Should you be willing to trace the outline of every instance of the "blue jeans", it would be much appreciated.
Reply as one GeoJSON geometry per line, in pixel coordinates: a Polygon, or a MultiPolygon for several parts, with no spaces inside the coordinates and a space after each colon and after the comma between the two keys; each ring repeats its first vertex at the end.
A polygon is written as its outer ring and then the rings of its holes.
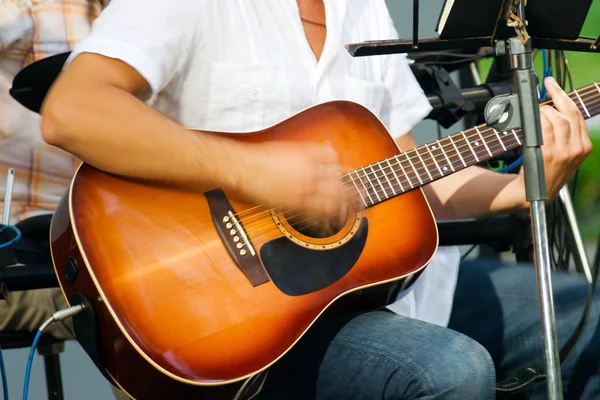
{"type": "MultiPolygon", "coordinates": [[[[345,400],[404,399],[494,399],[495,383],[520,366],[533,362],[544,364],[535,272],[532,266],[478,260],[461,264],[451,319],[448,329],[404,317],[382,310],[338,317],[313,330],[271,369],[267,385],[257,399],[345,400]]],[[[562,369],[565,399],[600,399],[600,335],[599,316],[600,296],[597,295],[583,336],[562,369]]],[[[559,346],[570,336],[581,317],[587,294],[587,283],[583,277],[557,272],[552,277],[559,346]]],[[[537,384],[529,394],[535,399],[545,399],[546,381],[537,384]]]]}

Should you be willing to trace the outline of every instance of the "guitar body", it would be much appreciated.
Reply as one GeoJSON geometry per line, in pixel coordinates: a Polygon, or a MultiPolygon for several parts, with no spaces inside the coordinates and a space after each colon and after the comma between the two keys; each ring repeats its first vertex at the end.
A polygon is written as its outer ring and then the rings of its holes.
{"type": "MultiPolygon", "coordinates": [[[[84,297],[93,311],[101,369],[135,399],[160,398],[231,399],[261,383],[269,367],[286,354],[317,321],[334,313],[384,305],[389,299],[381,289],[423,269],[437,249],[437,226],[421,189],[413,190],[349,216],[347,224],[331,237],[313,238],[296,231],[285,215],[253,210],[254,205],[238,203],[219,190],[203,193],[192,193],[126,180],[82,164],[55,214],[51,228],[51,246],[55,269],[65,296],[72,305],[84,297]],[[242,256],[236,243],[248,250],[242,256]]],[[[213,133],[248,142],[281,140],[296,141],[329,141],[337,149],[343,166],[358,168],[398,154],[398,148],[380,121],[369,111],[356,103],[336,101],[309,108],[263,131],[244,134],[213,133]]]]}

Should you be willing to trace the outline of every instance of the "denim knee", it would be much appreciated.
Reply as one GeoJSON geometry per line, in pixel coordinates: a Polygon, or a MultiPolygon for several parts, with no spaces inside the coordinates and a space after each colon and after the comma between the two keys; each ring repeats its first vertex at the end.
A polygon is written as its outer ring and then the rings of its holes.
{"type": "Polygon", "coordinates": [[[475,341],[461,334],[448,335],[447,341],[444,345],[437,347],[433,345],[428,349],[424,349],[422,358],[416,360],[417,365],[405,365],[395,370],[389,381],[389,386],[386,391],[385,399],[410,399],[481,400],[494,399],[496,378],[494,363],[488,351],[481,345],[475,341]],[[410,369],[410,379],[405,373],[410,369]],[[407,383],[407,377],[411,382],[407,383]]]}
{"type": "Polygon", "coordinates": [[[364,400],[408,400],[413,399],[482,400],[493,399],[495,394],[495,371],[492,358],[483,346],[465,335],[450,329],[381,311],[362,314],[344,321],[341,328],[332,329],[335,335],[327,335],[319,331],[323,338],[324,350],[313,352],[320,340],[314,339],[308,342],[310,346],[294,351],[287,356],[285,364],[276,364],[266,391],[260,395],[259,399],[314,400],[341,400],[345,399],[364,400]]]}

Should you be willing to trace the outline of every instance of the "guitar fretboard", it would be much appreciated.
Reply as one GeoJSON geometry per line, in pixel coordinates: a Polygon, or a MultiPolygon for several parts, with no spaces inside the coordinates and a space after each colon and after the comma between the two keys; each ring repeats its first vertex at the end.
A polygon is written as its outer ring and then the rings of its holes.
{"type": "MultiPolygon", "coordinates": [[[[345,175],[345,183],[357,190],[365,207],[369,207],[468,167],[490,159],[522,145],[522,130],[498,131],[485,125],[481,125],[473,128],[415,148],[379,162],[351,171],[345,175]]],[[[578,107],[583,116],[587,119],[600,114],[600,84],[597,82],[568,94],[578,107]]],[[[552,100],[542,103],[552,105],[552,100]]]]}

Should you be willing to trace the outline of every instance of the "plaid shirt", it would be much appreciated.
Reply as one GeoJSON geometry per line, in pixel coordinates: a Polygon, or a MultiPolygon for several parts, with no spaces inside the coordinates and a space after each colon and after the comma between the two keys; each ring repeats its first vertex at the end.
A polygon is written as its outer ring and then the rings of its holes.
{"type": "Polygon", "coordinates": [[[24,218],[53,211],[67,188],[79,162],[76,158],[59,149],[49,146],[43,142],[40,131],[40,116],[24,108],[9,95],[8,91],[16,74],[26,66],[49,56],[70,51],[75,44],[88,34],[92,22],[99,14],[103,6],[100,0],[0,0],[0,203],[4,200],[5,181],[8,168],[15,168],[15,184],[13,190],[11,213],[11,222],[15,223],[24,218]]]}

